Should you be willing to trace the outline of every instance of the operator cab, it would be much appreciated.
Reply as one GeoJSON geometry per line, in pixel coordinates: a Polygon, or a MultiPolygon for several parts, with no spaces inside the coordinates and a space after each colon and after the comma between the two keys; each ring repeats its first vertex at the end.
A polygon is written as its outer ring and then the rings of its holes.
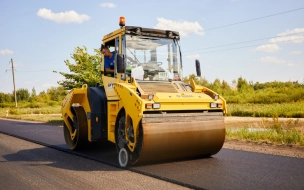
{"type": "MultiPolygon", "coordinates": [[[[132,77],[136,80],[141,81],[164,81],[181,80],[182,76],[182,62],[179,41],[180,37],[178,32],[172,31],[138,27],[134,26],[124,26],[124,18],[119,20],[121,28],[105,36],[102,43],[111,50],[110,51],[115,53],[114,75],[111,77],[118,78],[119,72],[122,79],[127,79],[128,77],[132,77]]],[[[105,72],[103,72],[104,76],[107,76],[105,72]]]]}
{"type": "MultiPolygon", "coordinates": [[[[126,65],[127,71],[133,70],[137,73],[132,74],[134,78],[138,80],[151,81],[164,81],[177,80],[181,78],[182,73],[180,52],[178,43],[178,39],[174,38],[168,38],[166,35],[160,36],[153,33],[149,35],[143,32],[141,35],[131,33],[124,35],[125,40],[126,44],[125,43],[124,53],[127,58],[131,57],[133,61],[131,61],[128,58],[126,65]]],[[[146,30],[143,28],[137,28],[137,30],[146,30]]]]}

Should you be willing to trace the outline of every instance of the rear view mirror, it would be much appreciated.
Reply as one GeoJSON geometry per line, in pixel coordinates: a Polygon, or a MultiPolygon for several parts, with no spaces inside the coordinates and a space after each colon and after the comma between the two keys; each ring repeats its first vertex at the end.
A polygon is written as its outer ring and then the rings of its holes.
{"type": "Polygon", "coordinates": [[[123,54],[117,54],[116,61],[117,59],[117,73],[125,73],[126,64],[125,61],[125,55],[123,54]]]}
{"type": "Polygon", "coordinates": [[[195,60],[196,72],[198,77],[201,77],[201,71],[200,64],[199,60],[195,60]]]}

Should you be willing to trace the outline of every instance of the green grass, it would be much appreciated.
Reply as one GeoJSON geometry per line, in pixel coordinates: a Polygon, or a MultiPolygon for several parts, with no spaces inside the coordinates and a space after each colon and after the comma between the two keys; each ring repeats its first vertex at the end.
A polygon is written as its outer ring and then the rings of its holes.
{"type": "Polygon", "coordinates": [[[61,114],[29,114],[25,115],[10,115],[7,117],[0,116],[3,118],[14,119],[22,120],[33,121],[37,121],[42,122],[53,125],[62,125],[63,123],[63,119],[61,118],[61,114]]]}
{"type": "Polygon", "coordinates": [[[228,109],[228,116],[232,116],[261,117],[271,117],[275,115],[279,117],[298,118],[304,118],[304,101],[300,102],[293,103],[271,104],[229,104],[227,105],[228,109]]]}
{"type": "MultiPolygon", "coordinates": [[[[49,124],[62,124],[63,122],[62,118],[61,117],[61,106],[57,104],[57,105],[50,106],[47,104],[41,103],[41,107],[39,106],[34,106],[33,107],[31,103],[20,103],[17,108],[13,107],[10,107],[0,108],[0,117],[6,118],[17,119],[33,121],[38,121],[45,122],[49,124]],[[8,117],[6,114],[8,111],[8,117]]],[[[40,104],[36,104],[34,105],[38,105],[40,104]]]]}
{"type": "Polygon", "coordinates": [[[267,119],[262,119],[261,126],[258,128],[254,128],[248,125],[247,125],[242,128],[226,128],[226,138],[229,140],[247,140],[255,142],[265,142],[277,144],[296,145],[304,146],[304,127],[297,127],[299,124],[299,119],[291,119],[284,122],[279,121],[278,117],[273,117],[271,122],[267,119]]]}
{"type": "Polygon", "coordinates": [[[0,108],[0,116],[5,116],[7,111],[9,115],[17,115],[34,114],[61,114],[61,106],[46,106],[48,107],[32,108],[26,108],[20,107],[14,108],[8,107],[10,108],[0,108]]]}

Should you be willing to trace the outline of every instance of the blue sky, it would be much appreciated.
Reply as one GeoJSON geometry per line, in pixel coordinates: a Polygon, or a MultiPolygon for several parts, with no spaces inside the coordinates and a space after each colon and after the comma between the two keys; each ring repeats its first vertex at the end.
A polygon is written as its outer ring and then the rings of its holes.
{"type": "Polygon", "coordinates": [[[83,1],[69,0],[54,0],[50,1],[36,0],[19,1],[15,0],[0,0],[0,92],[11,93],[13,89],[13,81],[12,77],[10,59],[14,58],[16,89],[25,88],[30,91],[34,87],[38,93],[53,86],[58,86],[57,81],[64,79],[61,75],[52,72],[53,70],[69,72],[63,60],[70,59],[70,55],[76,46],[86,46],[91,54],[93,49],[100,47],[101,40],[104,35],[119,28],[118,21],[120,16],[126,16],[126,25],[140,26],[144,27],[177,30],[181,35],[181,48],[183,52],[183,63],[184,77],[195,72],[195,59],[200,59],[202,74],[209,82],[213,82],[216,78],[226,81],[231,84],[233,80],[242,77],[249,81],[257,82],[280,81],[297,81],[304,83],[304,0],[257,0],[253,1],[245,0],[190,0],[186,1],[174,0],[163,1],[121,0],[106,1],[98,0],[83,1]]]}

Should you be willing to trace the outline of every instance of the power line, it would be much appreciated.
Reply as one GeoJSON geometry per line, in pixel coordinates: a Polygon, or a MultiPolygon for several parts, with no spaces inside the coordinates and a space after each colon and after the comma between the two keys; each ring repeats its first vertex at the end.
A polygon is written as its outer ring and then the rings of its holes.
{"type": "MultiPolygon", "coordinates": [[[[304,33],[304,32],[298,32],[296,33],[288,34],[277,36],[268,37],[264,38],[257,39],[245,41],[234,43],[221,45],[208,47],[204,48],[188,50],[187,51],[183,51],[183,53],[186,52],[196,51],[200,50],[209,49],[215,48],[228,46],[232,45],[236,45],[239,44],[252,42],[257,41],[268,39],[280,37],[285,36],[300,34],[304,33]]],[[[30,70],[19,70],[15,72],[38,72],[43,71],[41,72],[48,71],[54,71],[52,70],[34,70],[36,71],[30,70]]],[[[255,45],[251,46],[244,46],[247,47],[260,46],[258,45],[255,45]]],[[[40,61],[34,61],[30,63],[38,62],[42,62],[40,61]]],[[[51,59],[49,60],[45,60],[43,61],[48,61],[53,60],[55,59],[51,59]]],[[[294,39],[292,40],[287,40],[290,41],[296,40],[298,39],[294,39]]],[[[285,42],[287,41],[283,41],[281,42],[285,42]]],[[[271,44],[273,43],[268,43],[271,44]]],[[[264,45],[266,44],[261,44],[264,45]]],[[[300,37],[299,39],[301,39],[300,37]]],[[[234,49],[233,47],[232,49],[234,49]]],[[[26,63],[25,61],[24,63],[26,63]]]]}
{"type": "MultiPolygon", "coordinates": [[[[249,22],[262,19],[275,16],[288,13],[301,10],[304,9],[304,7],[300,8],[291,10],[278,13],[273,14],[260,17],[247,20],[238,22],[225,25],[212,28],[207,29],[203,29],[201,32],[213,30],[217,29],[231,26],[235,25],[249,22]]],[[[189,34],[193,34],[196,32],[190,32],[192,33],[187,33],[189,34]]]]}
{"type": "MultiPolygon", "coordinates": [[[[226,49],[222,50],[211,51],[207,52],[197,53],[201,55],[202,54],[217,52],[232,50],[237,49],[241,49],[251,47],[255,47],[263,45],[274,44],[276,43],[266,43],[268,44],[264,44],[254,45],[246,46],[235,48],[226,49]]],[[[288,40],[284,41],[280,41],[283,42],[293,41],[295,40],[304,39],[304,38],[298,38],[296,39],[288,40]]],[[[192,55],[194,54],[187,54],[189,55],[185,55],[185,56],[192,55]]]]}
{"type": "Polygon", "coordinates": [[[68,60],[65,58],[55,58],[53,59],[43,60],[35,61],[31,61],[21,62],[24,63],[31,63],[44,62],[53,60],[57,60],[61,59],[68,60]]]}
{"type": "Polygon", "coordinates": [[[291,35],[297,34],[304,33],[304,32],[299,32],[297,33],[289,34],[278,36],[264,38],[252,40],[240,42],[228,44],[222,45],[214,46],[203,48],[193,50],[183,51],[184,52],[188,52],[200,50],[206,49],[210,49],[215,48],[227,46],[240,44],[245,43],[247,43],[257,41],[268,39],[279,37],[291,35]]]}
{"type": "Polygon", "coordinates": [[[54,70],[24,70],[26,71],[22,70],[20,71],[15,71],[18,72],[47,72],[51,71],[51,72],[54,70]]]}
{"type": "MultiPolygon", "coordinates": [[[[8,67],[6,66],[11,64],[9,60],[9,63],[7,65],[3,65],[4,67],[8,67]]],[[[3,69],[2,67],[1,69],[3,69]]],[[[1,66],[2,66],[2,65],[1,64],[1,66]]]]}

